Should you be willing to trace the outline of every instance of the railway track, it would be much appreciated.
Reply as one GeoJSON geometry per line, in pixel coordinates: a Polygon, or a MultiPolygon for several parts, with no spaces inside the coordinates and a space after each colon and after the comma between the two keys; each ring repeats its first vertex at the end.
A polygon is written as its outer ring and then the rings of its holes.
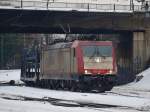
{"type": "MultiPolygon", "coordinates": [[[[104,112],[105,112],[105,108],[106,110],[109,109],[124,109],[136,110],[136,112],[141,111],[146,111],[148,112],[150,110],[149,106],[148,108],[144,106],[140,107],[136,107],[128,105],[122,105],[113,103],[95,102],[92,101],[87,99],[88,100],[72,99],[57,97],[57,95],[47,96],[43,94],[43,96],[30,96],[22,94],[21,96],[21,93],[17,94],[12,92],[8,92],[8,94],[6,90],[6,92],[2,92],[0,93],[0,97],[1,99],[19,101],[19,102],[21,101],[34,102],[39,102],[46,104],[44,103],[49,103],[50,105],[64,107],[73,107],[86,108],[96,110],[100,110],[100,111],[104,109],[104,112]],[[45,96],[47,97],[44,97],[45,96]]],[[[105,95],[107,97],[112,96],[117,97],[115,96],[122,97],[133,97],[142,99],[142,97],[135,96],[122,94],[121,93],[113,92],[109,91],[111,92],[99,93],[95,93],[95,95],[105,95]]],[[[93,95],[94,95],[94,93],[90,94],[91,93],[80,93],[68,92],[72,95],[73,94],[81,94],[83,97],[90,98],[86,96],[93,95]]],[[[64,93],[64,95],[66,91],[58,91],[59,92],[62,94],[64,93]]],[[[58,92],[55,90],[51,90],[52,94],[54,94],[54,92],[58,92]]],[[[4,84],[4,86],[9,86],[9,84],[4,84]]],[[[24,86],[23,88],[25,89],[26,87],[24,86]]],[[[41,89],[43,90],[42,94],[45,90],[41,89]]],[[[21,86],[19,85],[14,85],[17,86],[21,86]]],[[[108,111],[111,112],[115,112],[113,111],[108,111]]],[[[16,87],[11,86],[14,88],[16,87]]],[[[34,87],[33,90],[35,89],[34,87]]],[[[40,92],[39,95],[41,94],[40,92]]],[[[125,112],[127,111],[122,111],[125,112]]],[[[30,89],[32,89],[31,87],[30,89]]]]}
{"type": "MultiPolygon", "coordinates": [[[[105,112],[106,110],[103,110],[103,109],[113,108],[117,109],[115,108],[124,109],[130,109],[140,111],[149,111],[149,108],[148,110],[144,108],[141,109],[137,108],[130,107],[126,106],[115,105],[105,104],[95,103],[87,102],[83,102],[71,100],[67,100],[54,98],[50,97],[37,98],[22,96],[11,95],[5,94],[0,94],[0,98],[2,98],[8,100],[12,100],[27,101],[32,101],[43,102],[47,102],[51,104],[52,105],[56,106],[69,107],[79,107],[84,108],[95,109],[99,110],[97,109],[102,109],[103,111],[105,112]]],[[[109,112],[115,112],[113,111],[107,111],[109,112]]]]}
{"type": "Polygon", "coordinates": [[[67,100],[54,98],[50,97],[37,98],[22,96],[11,95],[5,94],[0,94],[0,98],[2,98],[8,100],[13,100],[28,101],[37,101],[44,102],[48,102],[53,105],[57,106],[70,107],[84,107],[99,108],[105,108],[120,107],[126,107],[124,106],[115,105],[105,104],[93,103],[87,102],[83,102],[71,100],[67,100]]]}
{"type": "MultiPolygon", "coordinates": [[[[87,92],[83,91],[77,91],[75,92],[80,92],[84,93],[82,92],[87,93],[92,93],[106,95],[111,95],[109,94],[114,95],[125,96],[130,97],[132,97],[145,98],[141,96],[140,97],[138,93],[134,94],[136,93],[133,94],[133,92],[131,92],[127,94],[122,92],[123,93],[111,91],[101,92],[94,90],[91,91],[85,91],[87,92]]],[[[17,87],[22,86],[24,86],[33,88],[44,89],[42,88],[41,88],[37,86],[34,86],[30,87],[32,86],[27,86],[23,83],[15,84],[16,83],[12,84],[11,82],[12,81],[8,82],[0,82],[0,86],[19,86],[17,87]]],[[[61,90],[63,89],[61,89],[56,90],[59,91],[69,91],[66,89],[61,90]]],[[[55,89],[51,89],[47,88],[45,89],[53,90],[55,89]]],[[[73,90],[72,92],[74,92],[73,90]]]]}

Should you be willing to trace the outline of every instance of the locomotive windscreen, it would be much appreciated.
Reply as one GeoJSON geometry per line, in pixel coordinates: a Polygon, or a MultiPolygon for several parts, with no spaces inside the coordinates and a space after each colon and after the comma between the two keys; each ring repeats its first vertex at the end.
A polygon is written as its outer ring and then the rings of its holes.
{"type": "Polygon", "coordinates": [[[111,69],[113,68],[113,64],[112,51],[112,46],[99,46],[95,45],[97,46],[82,46],[83,56],[84,65],[84,69],[111,69]]]}

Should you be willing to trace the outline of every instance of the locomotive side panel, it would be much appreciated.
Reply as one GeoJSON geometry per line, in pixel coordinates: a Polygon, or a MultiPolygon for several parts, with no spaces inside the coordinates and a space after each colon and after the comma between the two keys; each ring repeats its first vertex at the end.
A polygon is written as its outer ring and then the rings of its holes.
{"type": "Polygon", "coordinates": [[[71,55],[70,53],[71,57],[71,75],[78,75],[77,64],[77,60],[76,55],[75,48],[71,48],[71,55]]]}
{"type": "Polygon", "coordinates": [[[73,55],[71,48],[63,48],[61,49],[52,49],[46,50],[42,52],[41,67],[41,75],[40,79],[56,79],[71,80],[71,74],[75,71],[76,65],[74,61],[76,60],[72,59],[74,60],[71,59],[74,58],[73,55]]]}

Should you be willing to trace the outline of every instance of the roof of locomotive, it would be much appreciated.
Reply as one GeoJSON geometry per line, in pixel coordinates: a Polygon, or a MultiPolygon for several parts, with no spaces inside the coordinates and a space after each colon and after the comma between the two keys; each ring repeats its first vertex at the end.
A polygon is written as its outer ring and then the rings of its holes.
{"type": "Polygon", "coordinates": [[[60,42],[62,43],[58,43],[46,46],[47,49],[53,49],[66,48],[71,48],[73,42],[60,42]]]}
{"type": "Polygon", "coordinates": [[[111,46],[112,45],[112,41],[84,41],[76,40],[75,42],[74,40],[72,47],[74,48],[81,45],[81,46],[88,45],[107,45],[111,46]]]}
{"type": "Polygon", "coordinates": [[[72,42],[63,42],[50,45],[46,46],[46,49],[52,49],[65,48],[75,48],[80,45],[112,45],[112,41],[85,41],[81,40],[83,41],[79,40],[76,40],[72,42]]]}

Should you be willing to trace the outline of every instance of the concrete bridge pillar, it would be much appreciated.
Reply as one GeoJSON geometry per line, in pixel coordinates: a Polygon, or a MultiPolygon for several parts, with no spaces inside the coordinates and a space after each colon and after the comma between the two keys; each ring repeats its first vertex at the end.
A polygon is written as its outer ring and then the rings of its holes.
{"type": "Polygon", "coordinates": [[[134,73],[137,73],[143,70],[144,69],[145,59],[146,55],[145,57],[146,54],[145,53],[145,43],[144,39],[145,41],[144,37],[145,39],[144,32],[133,32],[133,69],[134,73]]]}
{"type": "Polygon", "coordinates": [[[133,32],[133,69],[134,73],[136,73],[140,72],[147,67],[148,63],[148,62],[150,59],[150,31],[146,31],[144,32],[133,32]]]}
{"type": "Polygon", "coordinates": [[[148,64],[150,68],[150,29],[148,30],[146,30],[145,33],[145,45],[146,59],[146,64],[148,64]]]}

